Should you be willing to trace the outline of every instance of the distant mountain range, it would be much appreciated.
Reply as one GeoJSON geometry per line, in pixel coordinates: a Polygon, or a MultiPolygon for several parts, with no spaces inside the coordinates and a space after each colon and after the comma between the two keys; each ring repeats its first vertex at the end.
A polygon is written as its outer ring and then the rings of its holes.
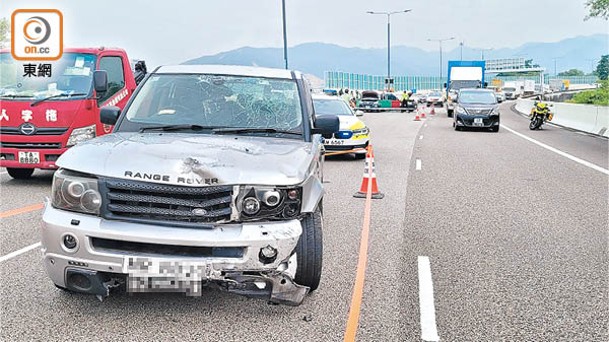
{"type": "MultiPolygon", "coordinates": [[[[609,54],[609,34],[597,34],[589,36],[580,36],[551,43],[528,43],[516,48],[505,48],[485,51],[485,59],[518,58],[533,59],[533,63],[545,67],[547,73],[554,74],[554,59],[556,59],[556,72],[576,68],[590,73],[591,59],[599,60],[601,55],[609,54]]],[[[386,48],[349,48],[327,43],[306,43],[289,48],[289,64],[291,68],[323,78],[325,71],[340,71],[378,75],[386,74],[386,48]]],[[[283,68],[283,48],[260,48],[244,47],[210,56],[204,56],[184,62],[183,64],[231,64],[283,68]]],[[[438,51],[429,52],[416,48],[404,46],[393,46],[391,51],[392,55],[392,75],[433,76],[438,75],[439,56],[438,51]]],[[[481,60],[481,50],[463,47],[463,60],[481,60]]],[[[443,65],[449,60],[460,59],[460,47],[458,47],[443,54],[443,65]]]]}

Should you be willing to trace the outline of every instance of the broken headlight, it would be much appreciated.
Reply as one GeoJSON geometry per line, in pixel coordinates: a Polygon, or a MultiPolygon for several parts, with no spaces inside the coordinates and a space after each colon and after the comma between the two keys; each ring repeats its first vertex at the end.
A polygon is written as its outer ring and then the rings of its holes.
{"type": "Polygon", "coordinates": [[[285,188],[262,187],[250,186],[242,186],[237,197],[236,206],[242,221],[264,219],[290,219],[298,217],[300,213],[302,193],[302,188],[297,187],[285,188]]]}
{"type": "Polygon", "coordinates": [[[98,189],[97,179],[63,169],[55,173],[52,186],[52,201],[51,203],[54,208],[78,212],[88,214],[98,214],[102,203],[101,196],[98,189]]]}

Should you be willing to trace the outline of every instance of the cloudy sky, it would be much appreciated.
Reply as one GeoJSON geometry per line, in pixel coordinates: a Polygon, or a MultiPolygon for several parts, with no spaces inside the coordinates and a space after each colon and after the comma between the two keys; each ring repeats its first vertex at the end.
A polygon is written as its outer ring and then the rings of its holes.
{"type": "MultiPolygon", "coordinates": [[[[350,47],[386,47],[386,16],[366,14],[366,11],[392,11],[411,9],[410,13],[400,14],[392,17],[392,45],[406,45],[429,50],[437,50],[437,44],[426,40],[455,36],[456,40],[444,44],[446,49],[455,48],[460,40],[471,48],[490,48],[515,47],[528,42],[552,42],[575,36],[609,32],[608,22],[600,19],[583,20],[587,12],[583,0],[374,0],[286,0],[289,46],[310,42],[324,42],[350,47]]],[[[65,46],[117,46],[125,48],[132,57],[146,59],[149,65],[177,63],[204,55],[209,55],[245,46],[262,47],[282,47],[281,0],[51,0],[1,0],[0,16],[9,18],[13,10],[19,8],[56,8],[64,13],[65,46]]]]}

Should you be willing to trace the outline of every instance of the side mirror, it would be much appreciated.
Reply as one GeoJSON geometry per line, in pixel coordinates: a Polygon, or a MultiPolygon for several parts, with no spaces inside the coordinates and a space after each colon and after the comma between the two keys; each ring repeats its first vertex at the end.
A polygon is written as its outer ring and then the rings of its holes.
{"type": "Polygon", "coordinates": [[[97,94],[101,94],[105,93],[108,89],[108,79],[107,72],[104,70],[96,70],[93,74],[93,80],[94,88],[97,94]]]}
{"type": "Polygon", "coordinates": [[[338,116],[332,115],[325,115],[316,117],[315,124],[315,128],[312,129],[312,134],[330,135],[339,131],[340,127],[340,122],[338,116]]]}
{"type": "Polygon", "coordinates": [[[120,114],[121,109],[119,107],[113,106],[105,106],[100,109],[100,121],[104,124],[111,125],[115,125],[117,121],[120,114]]]}
{"type": "Polygon", "coordinates": [[[365,113],[361,110],[356,110],[355,113],[356,116],[363,116],[364,114],[365,113]]]}

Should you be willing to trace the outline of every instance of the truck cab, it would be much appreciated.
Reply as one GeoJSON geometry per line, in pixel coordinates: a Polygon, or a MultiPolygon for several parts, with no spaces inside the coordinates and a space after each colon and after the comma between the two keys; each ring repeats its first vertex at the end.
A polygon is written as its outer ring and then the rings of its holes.
{"type": "MultiPolygon", "coordinates": [[[[56,161],[67,149],[83,141],[111,132],[112,126],[102,124],[100,120],[100,108],[109,105],[123,108],[136,88],[136,79],[125,51],[120,48],[66,48],[60,60],[50,63],[52,72],[44,74],[37,72],[30,74],[24,73],[25,65],[39,69],[46,64],[15,61],[8,50],[0,51],[0,167],[6,167],[10,176],[19,179],[28,179],[35,169],[56,169],[56,161]],[[107,80],[107,88],[94,89],[94,77],[107,80]]],[[[146,64],[138,63],[138,79],[142,79],[146,64]]]]}
{"type": "Polygon", "coordinates": [[[485,76],[485,61],[448,61],[448,77],[445,86],[447,90],[446,96],[447,114],[451,118],[456,104],[457,94],[460,89],[471,88],[481,88],[486,87],[484,76],[485,76]]]}

